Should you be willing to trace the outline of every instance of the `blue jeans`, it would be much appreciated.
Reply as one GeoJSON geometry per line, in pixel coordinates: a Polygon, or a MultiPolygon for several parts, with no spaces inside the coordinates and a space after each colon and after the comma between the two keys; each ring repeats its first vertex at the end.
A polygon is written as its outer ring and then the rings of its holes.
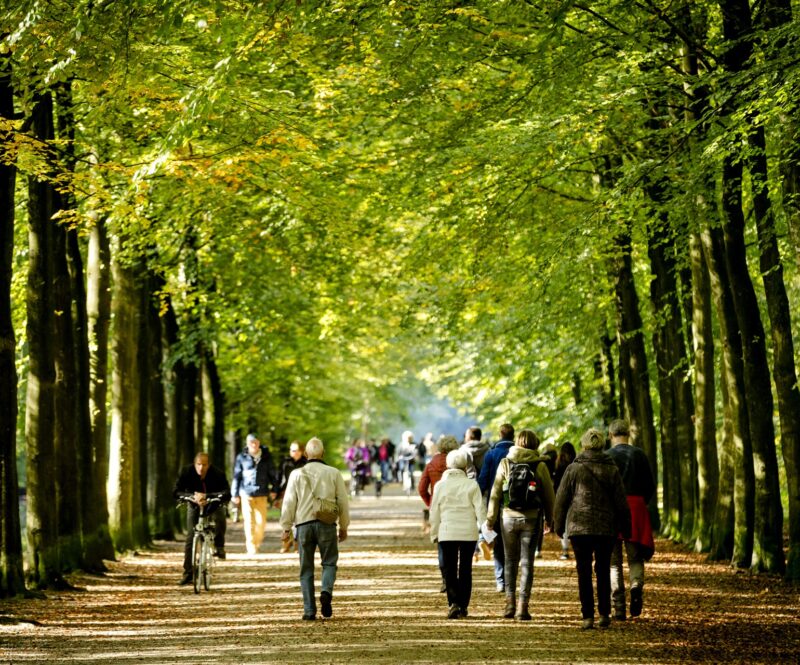
{"type": "Polygon", "coordinates": [[[304,614],[310,616],[316,615],[316,604],[314,584],[314,557],[317,546],[319,548],[322,566],[321,591],[332,594],[337,571],[338,551],[337,524],[328,525],[317,521],[313,521],[297,526],[297,541],[300,564],[300,583],[303,596],[304,614]]]}
{"type": "Polygon", "coordinates": [[[505,578],[504,574],[505,560],[505,552],[502,535],[502,506],[499,515],[493,527],[494,530],[498,535],[493,542],[494,544],[493,552],[495,579],[498,586],[505,586],[505,578]]]}
{"type": "Polygon", "coordinates": [[[504,515],[502,525],[502,535],[505,552],[505,564],[504,568],[506,595],[514,595],[517,590],[517,580],[519,572],[519,592],[518,599],[523,602],[529,601],[534,575],[535,548],[537,543],[540,520],[538,515],[532,518],[512,517],[504,515]]]}

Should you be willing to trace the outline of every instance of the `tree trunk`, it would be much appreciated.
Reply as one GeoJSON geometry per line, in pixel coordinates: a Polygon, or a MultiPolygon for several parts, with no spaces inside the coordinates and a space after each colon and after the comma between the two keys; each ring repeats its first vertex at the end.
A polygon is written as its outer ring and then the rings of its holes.
{"type": "Polygon", "coordinates": [[[701,238],[694,234],[690,240],[690,261],[692,273],[693,301],[692,337],[694,346],[695,402],[695,436],[697,456],[698,504],[695,516],[694,549],[698,552],[710,551],[719,483],[719,468],[716,439],[714,343],[713,339],[711,286],[701,238]]]}
{"type": "Polygon", "coordinates": [[[226,470],[226,458],[225,454],[226,448],[224,418],[225,409],[224,402],[224,396],[217,366],[212,352],[208,349],[204,363],[204,372],[207,378],[208,394],[206,401],[207,409],[211,406],[212,417],[210,421],[210,442],[209,451],[211,462],[220,469],[226,470]]]}
{"type": "MultiPolygon", "coordinates": [[[[62,570],[68,571],[83,567],[83,555],[81,517],[82,466],[79,459],[78,428],[82,410],[80,400],[83,396],[78,371],[79,362],[77,350],[76,327],[74,320],[73,282],[67,258],[67,227],[61,220],[53,223],[53,276],[52,289],[55,312],[55,335],[53,340],[55,371],[55,427],[54,438],[56,478],[55,496],[60,554],[62,570]]],[[[57,135],[61,146],[59,165],[60,176],[70,178],[74,172],[75,161],[73,152],[74,128],[68,83],[59,86],[56,93],[57,109],[57,135]]],[[[58,212],[70,214],[74,211],[74,199],[63,186],[55,199],[58,212]]],[[[77,277],[82,282],[83,274],[77,277]]]]}
{"type": "MultiPolygon", "coordinates": [[[[16,164],[0,161],[0,404],[5,405],[0,410],[0,598],[15,596],[25,591],[18,490],[16,433],[18,409],[17,404],[18,379],[16,369],[16,340],[11,315],[11,286],[14,250],[16,164]]],[[[0,119],[9,120],[14,117],[13,91],[10,68],[10,53],[0,54],[0,119]]],[[[0,146],[6,146],[10,140],[10,134],[0,130],[0,146]]]]}
{"type": "Polygon", "coordinates": [[[104,219],[98,218],[90,231],[87,267],[87,305],[90,375],[90,402],[91,432],[89,456],[92,478],[86,489],[90,495],[83,507],[85,559],[90,566],[104,559],[114,559],[115,553],[110,533],[106,486],[109,465],[107,396],[108,378],[108,344],[111,307],[110,263],[110,248],[104,219]]]}
{"type": "MultiPolygon", "coordinates": [[[[747,268],[742,205],[742,178],[740,165],[728,165],[723,174],[723,200],[726,255],[733,287],[734,302],[743,342],[745,383],[753,449],[756,484],[756,515],[752,564],[753,569],[773,572],[785,572],[785,562],[782,544],[783,513],[781,503],[773,415],[773,403],[764,330],[754,289],[747,268]]],[[[767,170],[763,128],[758,126],[757,118],[749,117],[753,127],[749,137],[751,145],[747,155],[753,186],[753,205],[757,223],[762,271],[767,289],[768,306],[773,322],[773,339],[779,338],[774,350],[776,362],[780,364],[781,376],[775,376],[779,395],[779,406],[786,407],[796,403],[796,379],[787,387],[788,362],[794,377],[794,358],[786,358],[787,349],[793,349],[787,315],[784,321],[782,309],[788,310],[781,271],[775,272],[780,266],[776,244],[773,250],[768,248],[775,240],[767,189],[767,170]],[[766,266],[772,273],[764,272],[766,266]]],[[[733,45],[723,55],[722,61],[729,72],[742,72],[750,66],[752,26],[749,2],[745,0],[720,0],[724,36],[733,45]]],[[[791,437],[798,436],[800,429],[795,423],[798,415],[781,412],[782,419],[787,421],[787,434],[791,437]]]]}
{"type": "Polygon", "coordinates": [[[115,252],[112,258],[113,291],[112,306],[114,325],[112,344],[113,369],[111,402],[112,412],[108,481],[107,488],[111,534],[117,550],[131,550],[137,543],[134,521],[140,512],[136,505],[134,483],[138,484],[140,428],[139,409],[140,388],[138,354],[138,337],[140,333],[139,308],[139,291],[131,268],[120,263],[115,252]]]}
{"type": "MultiPolygon", "coordinates": [[[[761,192],[757,199],[754,194],[761,259],[760,266],[764,283],[772,329],[773,353],[773,373],[775,378],[781,433],[781,447],[787,479],[789,518],[789,553],[785,576],[792,581],[800,581],[800,396],[797,386],[790,312],[775,234],[773,217],[769,209],[761,216],[758,209],[769,205],[766,189],[766,157],[761,145],[753,158],[757,161],[751,168],[761,174],[757,179],[753,173],[753,184],[761,183],[761,192]]],[[[783,153],[781,162],[784,207],[796,250],[800,256],[800,145],[796,139],[798,127],[797,118],[786,118],[784,135],[781,139],[783,153]]],[[[764,28],[771,29],[788,24],[792,21],[791,0],[765,0],[762,13],[764,28]]],[[[773,53],[778,54],[794,47],[785,40],[776,40],[773,53]]],[[[764,142],[763,128],[758,127],[759,144],[764,142]]]]}
{"type": "MultiPolygon", "coordinates": [[[[728,441],[732,447],[734,524],[733,545],[731,560],[735,567],[748,567],[752,556],[755,482],[752,461],[752,448],[745,386],[742,347],[725,256],[725,247],[721,229],[714,227],[703,232],[701,237],[709,270],[709,275],[721,332],[723,385],[726,391],[725,407],[730,426],[730,439],[724,439],[720,455],[720,466],[723,471],[728,441]]],[[[715,524],[717,529],[724,529],[724,493],[726,488],[721,477],[719,507],[715,524]]],[[[718,544],[726,538],[719,533],[715,539],[718,544]]]]}
{"type": "MultiPolygon", "coordinates": [[[[643,449],[650,461],[654,477],[658,479],[657,446],[646,353],[638,300],[633,278],[630,234],[625,230],[617,235],[615,242],[615,252],[613,273],[615,277],[614,286],[617,317],[617,337],[620,359],[621,392],[624,396],[625,414],[630,423],[634,443],[643,449]]],[[[656,496],[649,506],[654,529],[661,528],[656,496]]]]}
{"type": "Polygon", "coordinates": [[[151,532],[155,538],[170,540],[174,538],[173,522],[174,502],[171,491],[175,476],[174,470],[169,463],[167,440],[168,436],[163,372],[164,352],[160,318],[156,296],[163,287],[163,280],[155,275],[150,275],[147,304],[148,354],[149,400],[147,438],[148,462],[147,493],[151,532]]]}
{"type": "Polygon", "coordinates": [[[602,324],[600,338],[600,351],[595,360],[595,378],[600,396],[601,414],[604,422],[608,423],[612,420],[618,418],[617,402],[615,392],[615,376],[613,355],[611,351],[614,341],[608,334],[605,324],[602,324]]]}
{"type": "MultiPolygon", "coordinates": [[[[55,416],[54,412],[55,372],[53,342],[55,331],[53,319],[54,304],[52,294],[53,268],[53,215],[55,211],[55,191],[49,182],[31,174],[28,179],[29,248],[28,264],[26,337],[29,357],[26,404],[27,514],[27,535],[30,560],[29,576],[37,588],[60,587],[64,584],[59,557],[57,523],[57,508],[53,499],[53,491],[56,486],[56,471],[53,463],[54,453],[55,416]]],[[[42,142],[51,142],[54,136],[52,98],[49,93],[35,96],[31,122],[35,138],[42,142]]]]}
{"type": "Polygon", "coordinates": [[[736,451],[734,441],[734,417],[733,412],[734,406],[731,401],[728,389],[726,368],[721,367],[720,385],[723,407],[723,424],[721,440],[718,447],[719,473],[718,494],[711,527],[711,541],[709,551],[709,559],[719,561],[733,561],[734,551],[734,468],[736,456],[736,451]]]}

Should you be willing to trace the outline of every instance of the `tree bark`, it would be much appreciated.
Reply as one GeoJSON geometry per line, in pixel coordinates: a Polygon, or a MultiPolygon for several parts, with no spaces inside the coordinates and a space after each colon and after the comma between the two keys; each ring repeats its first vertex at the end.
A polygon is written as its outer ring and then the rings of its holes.
{"type": "Polygon", "coordinates": [[[693,234],[690,240],[690,261],[692,273],[693,300],[692,336],[694,348],[695,400],[695,436],[697,456],[698,504],[695,516],[694,547],[697,552],[710,552],[719,483],[719,468],[716,438],[714,345],[713,334],[711,284],[701,238],[693,234]]]}
{"type": "Polygon", "coordinates": [[[90,493],[83,511],[84,521],[84,543],[87,563],[91,565],[98,560],[108,559],[113,560],[115,556],[114,548],[110,533],[106,485],[109,464],[107,396],[108,390],[108,345],[111,310],[110,247],[104,219],[98,218],[90,230],[87,266],[87,305],[90,381],[90,402],[91,432],[89,456],[92,470],[92,479],[87,489],[90,493]]]}
{"type": "MultiPolygon", "coordinates": [[[[54,454],[55,415],[54,411],[55,373],[53,342],[55,328],[53,319],[54,303],[52,295],[53,267],[53,220],[56,194],[50,182],[32,174],[28,179],[29,250],[28,263],[26,340],[28,344],[29,364],[27,384],[25,433],[27,448],[27,535],[30,560],[29,575],[36,588],[60,587],[64,584],[59,556],[56,506],[52,496],[56,481],[54,454]]],[[[35,95],[31,124],[35,138],[44,143],[51,142],[54,136],[52,98],[49,93],[35,95]]]]}
{"type": "MultiPolygon", "coordinates": [[[[18,490],[16,432],[18,411],[17,400],[18,379],[16,369],[16,343],[11,314],[11,286],[13,267],[14,245],[16,165],[0,160],[0,404],[4,405],[0,410],[0,598],[15,596],[25,591],[18,490]]],[[[10,121],[14,116],[13,90],[11,76],[10,53],[0,54],[0,118],[10,121]]],[[[11,141],[10,132],[0,131],[0,146],[6,147],[11,141]]]]}
{"type": "Polygon", "coordinates": [[[139,308],[139,291],[132,268],[121,264],[115,251],[112,260],[113,291],[112,306],[114,322],[112,345],[113,368],[111,405],[112,409],[109,464],[107,488],[111,534],[117,550],[129,550],[138,545],[134,521],[141,511],[135,504],[135,491],[134,484],[138,484],[140,425],[139,411],[140,385],[138,355],[138,337],[140,333],[139,308]]]}

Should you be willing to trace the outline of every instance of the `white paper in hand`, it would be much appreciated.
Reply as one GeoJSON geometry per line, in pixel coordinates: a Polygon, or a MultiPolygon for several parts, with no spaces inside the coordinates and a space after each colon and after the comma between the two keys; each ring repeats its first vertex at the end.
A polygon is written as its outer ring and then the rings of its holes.
{"type": "Polygon", "coordinates": [[[492,529],[488,527],[485,522],[481,527],[481,532],[485,541],[490,544],[494,541],[498,534],[492,529]]]}

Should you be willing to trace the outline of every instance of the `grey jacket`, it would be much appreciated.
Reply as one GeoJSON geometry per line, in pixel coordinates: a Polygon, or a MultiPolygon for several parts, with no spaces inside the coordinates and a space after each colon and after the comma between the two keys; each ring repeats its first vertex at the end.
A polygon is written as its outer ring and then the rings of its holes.
{"type": "Polygon", "coordinates": [[[555,533],[562,537],[566,529],[569,536],[586,535],[597,535],[614,536],[621,534],[629,538],[631,527],[631,517],[620,473],[613,459],[606,452],[587,450],[579,454],[572,464],[568,466],[560,483],[555,504],[555,533]]]}

